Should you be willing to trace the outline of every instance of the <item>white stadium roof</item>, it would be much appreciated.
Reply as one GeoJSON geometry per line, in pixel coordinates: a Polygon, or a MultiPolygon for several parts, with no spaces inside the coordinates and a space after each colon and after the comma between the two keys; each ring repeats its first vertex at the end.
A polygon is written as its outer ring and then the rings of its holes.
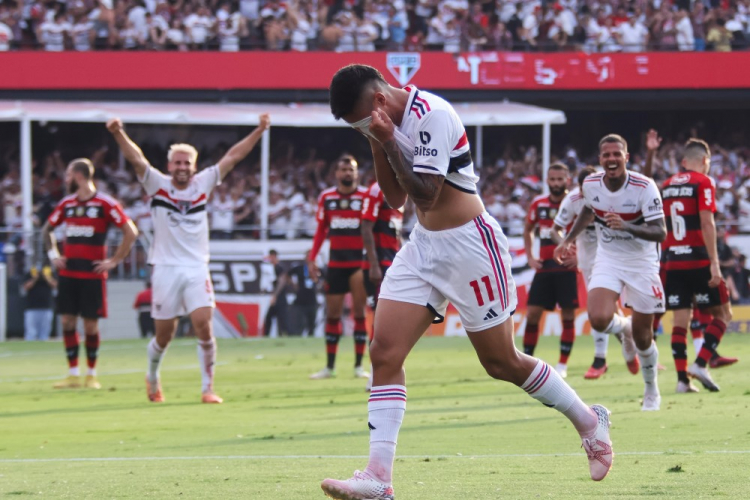
{"type": "MultiPolygon", "coordinates": [[[[346,122],[334,120],[327,104],[288,104],[192,103],[169,102],[101,102],[35,101],[0,101],[0,121],[19,121],[26,119],[33,121],[79,122],[103,122],[112,117],[121,117],[125,123],[159,124],[256,125],[259,113],[271,112],[273,126],[294,127],[346,127],[346,122]]],[[[466,126],[502,126],[523,125],[566,124],[565,114],[561,111],[510,102],[456,103],[455,108],[466,126]]]]}

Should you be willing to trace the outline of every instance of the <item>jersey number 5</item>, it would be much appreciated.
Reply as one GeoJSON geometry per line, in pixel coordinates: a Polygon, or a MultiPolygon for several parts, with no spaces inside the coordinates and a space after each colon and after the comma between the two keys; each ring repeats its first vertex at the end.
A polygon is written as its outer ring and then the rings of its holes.
{"type": "MultiPolygon", "coordinates": [[[[469,284],[474,291],[477,300],[478,306],[484,306],[484,301],[481,289],[478,280],[472,280],[469,284]]],[[[495,300],[491,282],[489,276],[485,276],[480,279],[484,284],[487,291],[489,301],[491,302],[495,300]]]]}

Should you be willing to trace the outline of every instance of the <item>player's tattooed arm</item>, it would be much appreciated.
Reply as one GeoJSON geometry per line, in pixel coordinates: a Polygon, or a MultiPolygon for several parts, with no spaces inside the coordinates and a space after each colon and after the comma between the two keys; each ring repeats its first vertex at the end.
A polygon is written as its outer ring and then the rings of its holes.
{"type": "Polygon", "coordinates": [[[394,171],[391,167],[388,159],[382,145],[375,139],[368,136],[372,151],[376,177],[385,198],[389,205],[395,209],[399,209],[405,204],[407,195],[399,183],[394,171]]]}
{"type": "Polygon", "coordinates": [[[440,175],[422,174],[414,172],[405,158],[394,138],[382,144],[385,152],[399,184],[415,204],[418,209],[423,212],[429,211],[434,205],[440,193],[444,181],[444,177],[440,175]]]}
{"type": "Polygon", "coordinates": [[[667,234],[665,220],[663,217],[658,219],[652,220],[640,225],[638,225],[624,221],[618,214],[612,213],[607,213],[604,218],[607,225],[610,229],[626,231],[636,237],[647,241],[662,242],[666,239],[667,234]]]}

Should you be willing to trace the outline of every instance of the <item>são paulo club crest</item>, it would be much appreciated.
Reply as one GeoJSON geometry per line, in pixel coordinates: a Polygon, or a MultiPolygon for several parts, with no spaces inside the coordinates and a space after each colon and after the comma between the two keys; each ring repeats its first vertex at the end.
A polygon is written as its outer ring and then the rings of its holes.
{"type": "Polygon", "coordinates": [[[420,68],[421,64],[421,55],[418,53],[387,53],[387,67],[391,73],[396,79],[401,86],[406,86],[420,68]]]}

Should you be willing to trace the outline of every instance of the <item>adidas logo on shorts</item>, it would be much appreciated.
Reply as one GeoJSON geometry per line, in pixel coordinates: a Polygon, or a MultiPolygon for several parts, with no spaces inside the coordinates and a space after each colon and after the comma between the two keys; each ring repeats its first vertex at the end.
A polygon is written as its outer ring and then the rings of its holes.
{"type": "Polygon", "coordinates": [[[491,308],[490,308],[488,313],[487,314],[484,318],[484,321],[490,320],[498,317],[499,315],[491,308]]]}

